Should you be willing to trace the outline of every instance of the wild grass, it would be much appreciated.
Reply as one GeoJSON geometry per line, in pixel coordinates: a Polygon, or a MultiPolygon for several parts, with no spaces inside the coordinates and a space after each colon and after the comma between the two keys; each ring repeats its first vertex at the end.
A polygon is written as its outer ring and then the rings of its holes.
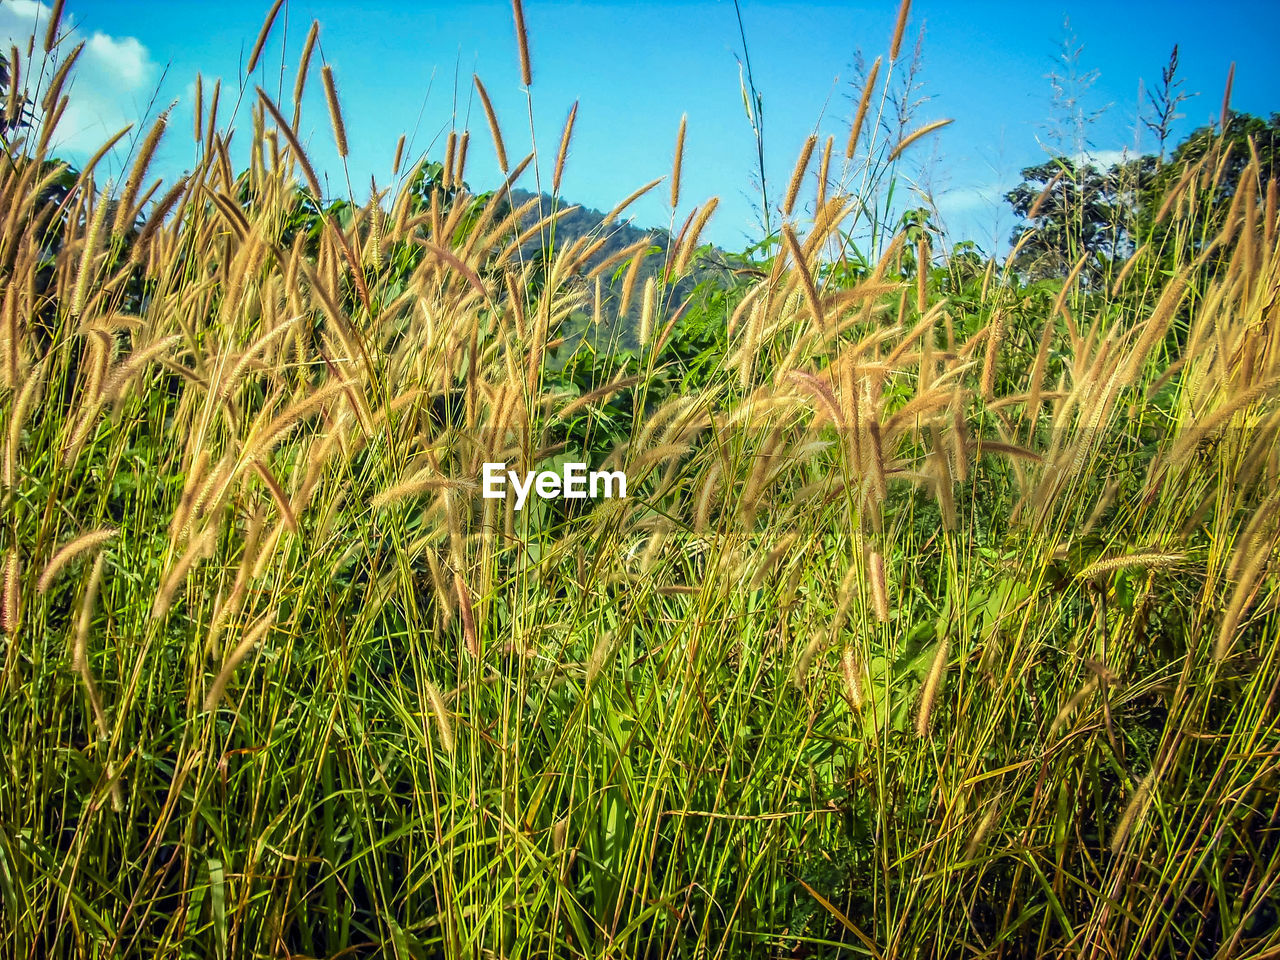
{"type": "MultiPolygon", "coordinates": [[[[640,281],[633,250],[618,297],[601,291],[589,241],[528,258],[528,238],[552,231],[556,210],[510,211],[506,191],[538,158],[509,166],[496,113],[475,79],[507,187],[476,198],[463,186],[465,131],[429,192],[408,176],[362,205],[329,206],[283,107],[258,90],[248,170],[235,175],[215,89],[195,130],[200,162],[149,207],[138,199],[163,121],[145,139],[119,197],[87,168],[53,190],[48,131],[8,142],[0,171],[4,476],[4,653],[0,676],[0,948],[6,956],[736,957],[741,956],[1266,956],[1280,948],[1280,828],[1276,545],[1280,534],[1280,316],[1275,181],[1239,188],[1224,214],[1184,187],[1152,242],[1176,269],[1119,263],[1113,290],[1065,283],[1051,308],[1021,293],[1011,259],[972,276],[977,298],[957,294],[958,262],[930,266],[930,242],[899,235],[874,252],[852,247],[862,188],[887,175],[906,144],[879,142],[870,93],[858,104],[844,169],[830,180],[827,142],[811,218],[801,213],[816,139],[807,142],[786,195],[780,247],[717,301],[724,342],[695,358],[679,335],[697,305],[671,295],[693,263],[715,200],[692,208],[660,274],[640,281]],[[628,499],[525,507],[480,497],[482,463],[545,469],[590,449],[630,474],[628,499]],[[570,318],[623,313],[643,301],[639,350],[589,356],[590,387],[565,379],[570,318]]],[[[347,154],[337,89],[327,63],[321,71],[338,144],[347,154]]],[[[522,80],[533,80],[526,28],[515,2],[522,80]]],[[[66,70],[35,95],[60,103],[66,70]]],[[[674,219],[680,200],[680,144],[670,185],[674,219]]],[[[1215,177],[1213,154],[1185,182],[1215,177]]],[[[905,5],[885,71],[900,55],[905,5]]],[[[553,175],[558,189],[574,114],[553,175]]]]}

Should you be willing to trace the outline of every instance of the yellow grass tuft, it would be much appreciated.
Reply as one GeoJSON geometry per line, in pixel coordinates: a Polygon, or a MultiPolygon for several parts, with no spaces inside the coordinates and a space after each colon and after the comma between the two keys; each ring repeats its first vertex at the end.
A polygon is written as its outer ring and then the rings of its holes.
{"type": "Polygon", "coordinates": [[[783,208],[784,215],[788,216],[792,214],[804,176],[817,143],[817,137],[811,134],[806,140],[796,164],[786,193],[783,208]]]}
{"type": "Polygon", "coordinates": [[[683,163],[687,125],[687,113],[681,117],[676,140],[670,186],[670,205],[673,211],[679,206],[683,163]]]}
{"type": "Polygon", "coordinates": [[[204,700],[204,709],[209,712],[217,709],[226,687],[238,666],[266,635],[275,624],[277,611],[273,608],[244,633],[241,640],[226,659],[209,689],[204,700]]]}
{"type": "Polygon", "coordinates": [[[345,159],[348,155],[349,148],[345,123],[342,113],[335,81],[331,65],[325,64],[322,69],[322,79],[334,136],[339,156],[345,159]]]}
{"type": "Polygon", "coordinates": [[[266,42],[275,22],[277,16],[285,0],[276,0],[267,15],[261,28],[251,52],[246,69],[246,74],[252,74],[257,66],[266,42]]]}
{"type": "Polygon", "coordinates": [[[425,690],[430,708],[432,712],[440,743],[445,752],[451,756],[455,754],[455,742],[451,717],[444,700],[437,686],[430,681],[426,681],[425,690]]]}
{"type": "Polygon", "coordinates": [[[16,630],[21,618],[20,569],[20,555],[16,549],[10,549],[6,556],[3,577],[3,593],[0,597],[2,604],[0,608],[0,628],[6,634],[12,635],[16,630]]]}
{"type": "Polygon", "coordinates": [[[45,567],[37,583],[37,592],[43,595],[47,592],[58,575],[68,564],[78,556],[100,547],[118,535],[116,528],[102,528],[82,535],[66,544],[56,552],[45,567]]]}
{"type": "Polygon", "coordinates": [[[916,736],[923,738],[929,735],[931,718],[943,680],[950,652],[950,640],[948,635],[944,633],[940,636],[930,670],[923,687],[915,725],[916,736]]]}
{"type": "Polygon", "coordinates": [[[529,50],[528,32],[526,26],[522,0],[512,0],[513,14],[517,41],[522,84],[527,88],[531,86],[532,82],[531,62],[529,50]]]}
{"type": "Polygon", "coordinates": [[[1136,568],[1144,569],[1163,568],[1175,565],[1184,559],[1184,555],[1151,551],[1107,558],[1094,562],[1076,574],[1076,578],[1082,580],[1092,579],[1119,569],[1136,568]]]}
{"type": "Polygon", "coordinates": [[[906,136],[894,147],[888,157],[887,162],[891,163],[899,157],[903,152],[920,139],[951,123],[952,119],[948,118],[929,123],[917,129],[906,136]]]}
{"type": "Polygon", "coordinates": [[[890,49],[890,61],[897,60],[900,54],[901,47],[908,19],[910,7],[910,0],[902,0],[895,23],[894,31],[890,49]]]}

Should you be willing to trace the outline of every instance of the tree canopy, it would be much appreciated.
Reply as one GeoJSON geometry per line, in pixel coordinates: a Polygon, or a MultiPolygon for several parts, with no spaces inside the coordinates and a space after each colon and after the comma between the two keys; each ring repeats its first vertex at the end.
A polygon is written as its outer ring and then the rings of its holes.
{"type": "Polygon", "coordinates": [[[1016,267],[1029,279],[1065,276],[1085,256],[1081,275],[1086,283],[1104,276],[1113,263],[1128,256],[1143,242],[1159,247],[1166,230],[1161,216],[1166,199],[1173,190],[1192,190],[1203,203],[1193,204],[1197,211],[1213,211],[1214,221],[1198,225],[1198,244],[1210,243],[1230,209],[1230,202],[1250,163],[1257,159],[1256,175],[1249,189],[1264,191],[1269,181],[1280,175],[1280,112],[1265,119],[1247,114],[1230,115],[1225,132],[1212,125],[1200,127],[1180,142],[1167,159],[1149,154],[1106,166],[1059,156],[1021,170],[1022,183],[1004,195],[1021,221],[1011,235],[1016,267]]]}

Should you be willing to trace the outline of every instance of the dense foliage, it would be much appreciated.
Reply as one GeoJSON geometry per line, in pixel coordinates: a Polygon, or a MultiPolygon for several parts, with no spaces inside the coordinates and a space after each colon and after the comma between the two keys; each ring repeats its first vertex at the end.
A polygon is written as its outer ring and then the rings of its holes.
{"type": "Polygon", "coordinates": [[[515,193],[521,170],[481,197],[466,189],[459,137],[366,202],[325,197],[281,107],[259,90],[249,169],[235,174],[217,114],[198,117],[202,163],[179,183],[143,190],[162,120],[117,192],[47,156],[47,135],[6,137],[0,180],[0,472],[3,487],[0,694],[0,948],[2,956],[344,957],[1267,956],[1280,947],[1280,653],[1275,560],[1280,533],[1280,224],[1274,163],[1252,121],[1193,138],[1157,164],[1136,206],[1065,161],[1048,200],[1017,194],[1030,227],[1005,263],[964,244],[944,253],[925,211],[870,226],[853,184],[894,182],[897,150],[869,129],[860,142],[871,175],[807,144],[772,238],[738,257],[700,243],[713,203],[671,212],[681,231],[612,240],[621,209],[553,239],[564,208],[557,196],[515,193]],[[627,470],[627,500],[512,503],[480,497],[482,463],[548,470],[570,459],[627,470]],[[830,173],[801,217],[811,161],[830,173]],[[1121,235],[1083,228],[1124,216],[1121,235]]]}

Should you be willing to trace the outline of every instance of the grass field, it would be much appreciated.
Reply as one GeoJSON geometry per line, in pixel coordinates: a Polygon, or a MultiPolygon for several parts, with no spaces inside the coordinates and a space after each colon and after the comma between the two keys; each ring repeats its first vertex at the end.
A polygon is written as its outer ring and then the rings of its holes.
{"type": "MultiPolygon", "coordinates": [[[[679,168],[665,181],[677,226],[659,270],[640,270],[647,246],[595,263],[592,238],[554,244],[555,208],[464,187],[466,132],[376,200],[326,200],[294,131],[293,103],[256,94],[249,169],[236,173],[209,87],[193,131],[152,129],[123,183],[56,164],[47,150],[66,72],[41,91],[47,123],[8,135],[0,181],[0,387],[4,550],[0,714],[0,952],[4,957],[1262,957],[1280,950],[1280,703],[1276,551],[1280,530],[1280,263],[1276,187],[1253,157],[1227,193],[1220,142],[1178,175],[1133,255],[1100,262],[1085,250],[1067,276],[1030,284],[1009,259],[949,255],[929,230],[868,223],[860,191],[890,180],[902,150],[872,121],[898,58],[899,35],[844,144],[809,143],[781,205],[776,242],[681,300],[670,293],[698,262],[713,203],[681,197],[679,168]],[[514,503],[481,497],[482,464],[550,470],[569,459],[627,471],[627,499],[514,503]],[[186,179],[149,189],[148,166],[159,136],[196,138],[202,162],[186,179]],[[574,325],[613,331],[628,312],[638,316],[633,346],[565,334],[574,325]]],[[[539,166],[559,197],[564,155],[528,159],[513,141],[497,149],[510,185],[539,166]]],[[[317,58],[298,79],[328,86],[339,153],[348,152],[337,95],[317,58]]],[[[502,138],[493,115],[474,136],[502,138]]]]}

